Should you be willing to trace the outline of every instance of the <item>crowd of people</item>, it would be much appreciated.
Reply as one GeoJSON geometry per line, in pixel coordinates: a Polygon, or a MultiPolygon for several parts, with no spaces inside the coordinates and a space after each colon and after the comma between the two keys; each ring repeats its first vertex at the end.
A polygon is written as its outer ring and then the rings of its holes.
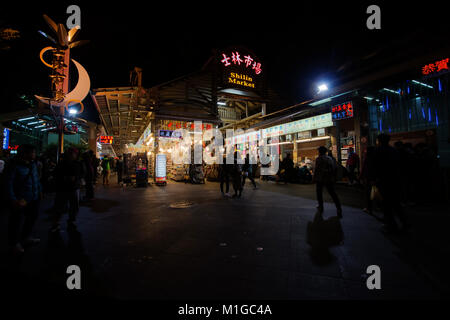
{"type": "MultiPolygon", "coordinates": [[[[64,214],[68,214],[67,229],[76,229],[75,221],[79,210],[80,201],[89,202],[95,198],[94,187],[101,173],[103,179],[103,185],[108,187],[110,170],[123,171],[123,164],[120,156],[117,161],[106,156],[101,160],[95,156],[94,152],[89,150],[81,154],[77,148],[68,147],[57,164],[54,158],[43,155],[37,158],[36,149],[33,145],[23,144],[18,149],[17,157],[2,160],[0,173],[3,199],[9,204],[8,235],[8,243],[12,254],[22,254],[26,247],[39,243],[40,239],[32,237],[33,227],[36,221],[44,193],[55,193],[53,207],[46,211],[51,215],[52,225],[50,229],[51,233],[61,231],[60,222],[64,214]],[[80,195],[80,190],[84,190],[84,197],[80,195]]],[[[123,175],[118,172],[119,184],[123,175]]]]}
{"type": "MultiPolygon", "coordinates": [[[[19,147],[17,157],[0,161],[0,174],[3,190],[2,194],[11,212],[8,224],[8,242],[13,253],[23,253],[25,247],[38,243],[39,239],[32,237],[32,232],[39,210],[39,204],[44,193],[55,193],[54,205],[49,211],[52,215],[51,232],[59,232],[62,215],[68,214],[67,228],[76,228],[75,223],[80,201],[90,201],[95,198],[94,186],[101,175],[103,187],[109,185],[111,172],[117,172],[117,182],[121,184],[124,165],[120,155],[117,160],[106,156],[100,161],[91,150],[81,153],[75,148],[70,147],[64,153],[60,161],[46,156],[37,157],[35,146],[24,144],[19,147]],[[84,190],[84,197],[80,197],[80,190],[84,190]]],[[[346,170],[349,184],[363,187],[366,203],[364,211],[373,215],[374,201],[379,201],[383,212],[386,232],[397,232],[410,226],[403,209],[404,204],[413,200],[417,201],[433,192],[429,182],[438,170],[437,158],[426,144],[417,144],[413,149],[412,144],[397,142],[391,147],[389,134],[380,134],[377,138],[377,146],[371,146],[366,149],[361,160],[351,147],[348,151],[346,170]]],[[[339,179],[337,172],[340,166],[326,147],[320,146],[312,173],[306,165],[296,169],[289,153],[282,161],[277,176],[277,181],[296,182],[293,177],[301,177],[301,181],[316,183],[317,208],[319,212],[323,212],[323,189],[327,190],[335,204],[338,218],[343,218],[341,203],[335,189],[335,182],[339,179]]],[[[251,161],[248,154],[245,159],[241,159],[239,152],[234,152],[234,161],[227,165],[225,155],[218,169],[221,194],[225,197],[241,198],[247,178],[256,190],[255,176],[258,166],[251,161]],[[235,194],[230,195],[230,183],[235,194]]]]}

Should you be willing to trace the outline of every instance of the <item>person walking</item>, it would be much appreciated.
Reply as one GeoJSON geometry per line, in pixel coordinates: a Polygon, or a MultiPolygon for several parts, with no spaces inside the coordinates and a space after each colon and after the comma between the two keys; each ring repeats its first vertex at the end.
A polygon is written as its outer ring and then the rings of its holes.
{"type": "Polygon", "coordinates": [[[94,185],[95,175],[96,173],[94,167],[94,161],[93,157],[94,157],[92,150],[88,150],[90,151],[84,152],[82,157],[85,170],[85,177],[84,175],[86,192],[84,200],[92,200],[94,197],[94,185]]]}
{"type": "Polygon", "coordinates": [[[31,236],[39,211],[40,201],[42,197],[42,188],[39,179],[37,166],[35,162],[36,158],[36,148],[32,145],[24,144],[19,147],[17,157],[9,162],[5,170],[6,197],[9,203],[11,209],[8,221],[8,244],[11,253],[16,255],[23,253],[26,246],[38,244],[41,240],[31,236]],[[21,227],[22,221],[24,225],[21,227]]]}
{"type": "Polygon", "coordinates": [[[248,178],[251,182],[253,185],[255,191],[257,188],[256,183],[253,176],[255,169],[255,165],[250,163],[249,154],[247,154],[245,160],[245,162],[243,168],[243,176],[242,187],[244,187],[246,179],[248,178]]]}
{"type": "Polygon", "coordinates": [[[119,155],[118,158],[116,165],[117,177],[118,184],[121,185],[123,181],[123,172],[124,166],[122,158],[122,155],[119,155]]]}
{"type": "Polygon", "coordinates": [[[232,175],[232,180],[234,192],[233,198],[237,198],[236,197],[240,198],[242,194],[242,164],[238,162],[240,162],[240,153],[236,151],[234,154],[234,163],[233,163],[231,175],[232,175]]]}
{"type": "Polygon", "coordinates": [[[373,216],[373,202],[371,199],[371,194],[372,188],[375,184],[375,164],[374,160],[375,152],[375,147],[369,146],[366,151],[363,157],[363,161],[362,165],[359,180],[363,183],[364,189],[364,193],[366,204],[365,208],[363,208],[363,211],[373,216]]]}
{"type": "Polygon", "coordinates": [[[102,161],[101,168],[102,166],[103,182],[103,186],[105,186],[109,185],[109,180],[111,168],[111,162],[107,155],[105,155],[102,161]]]}
{"type": "Polygon", "coordinates": [[[77,160],[78,154],[78,150],[74,148],[70,148],[63,154],[63,158],[58,164],[56,170],[56,182],[57,192],[55,202],[56,212],[55,212],[53,224],[50,230],[52,232],[56,232],[60,230],[60,222],[62,215],[68,211],[69,217],[67,224],[68,228],[71,229],[75,228],[75,224],[76,216],[79,210],[79,197],[80,181],[83,174],[81,164],[77,160]]]}
{"type": "Polygon", "coordinates": [[[331,158],[327,154],[327,148],[323,146],[318,148],[319,156],[316,158],[314,171],[314,175],[313,179],[316,184],[316,192],[318,204],[317,208],[319,212],[323,212],[324,209],[323,204],[323,188],[325,187],[332,198],[335,204],[337,211],[337,216],[342,219],[342,210],[340,201],[335,191],[334,185],[335,181],[336,168],[331,158]]]}
{"type": "Polygon", "coordinates": [[[406,164],[400,163],[400,158],[397,150],[389,145],[390,136],[386,134],[380,134],[377,138],[377,146],[374,157],[375,169],[375,184],[381,194],[385,225],[383,227],[383,231],[387,233],[395,233],[401,230],[400,229],[395,220],[395,215],[399,218],[403,229],[407,229],[409,225],[400,202],[401,196],[401,172],[400,167],[406,164]]]}
{"type": "Polygon", "coordinates": [[[348,171],[349,185],[353,185],[357,183],[356,178],[355,172],[357,168],[359,171],[360,163],[359,157],[358,155],[351,146],[348,150],[348,158],[346,164],[347,169],[348,171]]]}
{"type": "Polygon", "coordinates": [[[224,154],[222,164],[219,164],[219,173],[220,189],[223,197],[228,197],[230,196],[229,191],[229,177],[230,173],[229,166],[226,162],[226,157],[224,154]],[[224,191],[224,183],[225,185],[225,194],[224,191]]]}

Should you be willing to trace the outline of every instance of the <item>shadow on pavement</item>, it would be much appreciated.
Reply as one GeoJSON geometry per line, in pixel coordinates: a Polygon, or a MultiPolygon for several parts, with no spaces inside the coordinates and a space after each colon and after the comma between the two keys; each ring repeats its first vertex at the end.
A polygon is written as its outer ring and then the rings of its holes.
{"type": "Polygon", "coordinates": [[[120,205],[120,202],[118,201],[107,199],[97,198],[92,200],[84,202],[80,202],[80,206],[83,206],[88,207],[94,212],[99,213],[103,213],[107,212],[112,208],[120,205]]]}
{"type": "Polygon", "coordinates": [[[329,249],[330,247],[342,244],[344,239],[344,235],[339,217],[331,217],[325,220],[320,212],[317,212],[314,217],[313,222],[309,221],[307,227],[307,243],[311,246],[310,255],[314,263],[318,265],[327,265],[336,259],[331,253],[329,249]]]}

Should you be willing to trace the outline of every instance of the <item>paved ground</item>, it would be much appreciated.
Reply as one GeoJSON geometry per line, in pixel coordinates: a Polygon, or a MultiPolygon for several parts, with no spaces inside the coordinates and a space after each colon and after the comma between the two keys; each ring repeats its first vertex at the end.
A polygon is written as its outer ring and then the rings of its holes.
{"type": "MultiPolygon", "coordinates": [[[[337,188],[344,203],[344,217],[341,221],[335,217],[335,209],[331,203],[326,203],[322,221],[316,214],[313,186],[297,185],[277,185],[272,182],[260,183],[260,189],[252,190],[248,184],[242,199],[225,199],[220,196],[217,182],[208,182],[205,186],[171,182],[166,187],[130,188],[122,189],[116,185],[108,188],[96,187],[97,199],[91,205],[82,207],[78,218],[78,232],[64,232],[58,237],[48,235],[48,214],[42,212],[35,233],[43,240],[40,245],[27,251],[22,260],[1,259],[0,271],[7,288],[22,297],[37,294],[41,296],[83,296],[156,299],[402,299],[442,298],[446,293],[445,281],[439,278],[442,264],[435,260],[436,255],[448,256],[447,247],[434,244],[443,239],[430,237],[424,239],[422,230],[412,234],[389,238],[381,233],[379,221],[361,211],[361,196],[358,190],[345,187],[337,188]],[[67,265],[78,264],[82,271],[82,290],[76,293],[65,289],[67,265]],[[367,290],[365,277],[366,267],[374,264],[381,267],[382,290],[367,290]],[[183,209],[170,208],[170,203],[189,200],[193,206],[183,209]]],[[[6,257],[6,218],[3,214],[0,219],[1,254],[6,257]]],[[[426,208],[410,208],[415,220],[422,223],[426,208]]],[[[48,197],[43,204],[44,209],[50,207],[52,199],[48,197]]],[[[437,221],[422,224],[431,230],[437,221]]],[[[438,219],[448,222],[448,211],[438,219]]]]}

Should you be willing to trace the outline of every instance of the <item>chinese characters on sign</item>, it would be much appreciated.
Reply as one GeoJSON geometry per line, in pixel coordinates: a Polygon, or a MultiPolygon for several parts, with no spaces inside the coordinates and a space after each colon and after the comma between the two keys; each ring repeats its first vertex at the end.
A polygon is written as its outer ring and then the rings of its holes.
{"type": "Polygon", "coordinates": [[[353,106],[351,102],[347,102],[342,104],[335,106],[332,107],[332,116],[333,120],[338,120],[353,117],[353,106]]]}
{"type": "Polygon", "coordinates": [[[230,66],[231,64],[240,66],[241,64],[247,68],[251,67],[257,75],[261,73],[262,72],[261,63],[259,62],[254,61],[254,59],[249,55],[243,56],[243,60],[240,54],[236,51],[237,52],[232,52],[231,56],[227,56],[225,53],[221,53],[223,58],[221,61],[224,65],[226,67],[230,66]]]}
{"type": "Polygon", "coordinates": [[[9,146],[9,142],[10,130],[6,128],[4,128],[3,131],[3,139],[2,148],[5,150],[7,150],[9,146]]]}
{"type": "Polygon", "coordinates": [[[100,136],[100,143],[103,144],[112,144],[113,142],[113,136],[100,136]]]}
{"type": "Polygon", "coordinates": [[[422,67],[422,74],[424,75],[428,75],[436,73],[438,73],[444,70],[448,71],[449,70],[448,66],[449,58],[447,58],[442,60],[441,60],[434,63],[428,64],[422,67]]]}

